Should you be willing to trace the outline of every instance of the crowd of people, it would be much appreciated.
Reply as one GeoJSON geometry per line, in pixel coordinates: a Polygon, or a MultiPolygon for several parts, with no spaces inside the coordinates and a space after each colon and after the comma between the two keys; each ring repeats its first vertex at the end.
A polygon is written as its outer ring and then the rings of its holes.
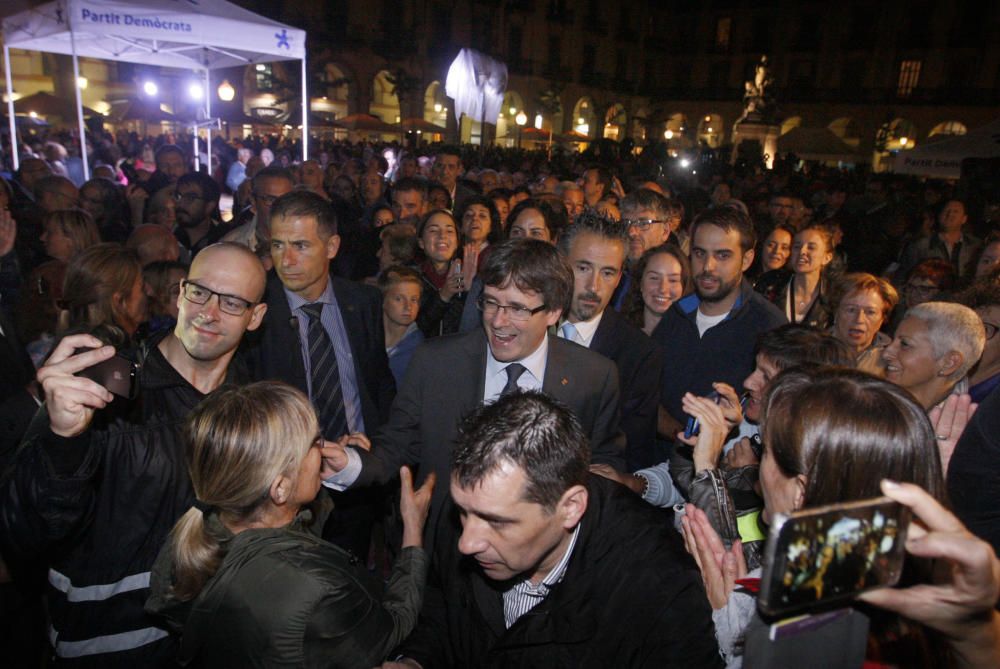
{"type": "Polygon", "coordinates": [[[658,147],[618,152],[604,143],[584,154],[316,141],[314,157],[299,161],[294,142],[260,137],[215,145],[198,170],[184,140],[120,134],[87,146],[93,176],[88,181],[56,135],[30,148],[0,188],[0,636],[16,666],[659,667],[818,666],[861,666],[979,667],[1000,665],[1000,492],[1000,206],[963,185],[807,166],[700,163],[696,171],[678,171],[658,147]],[[840,603],[855,614],[781,633],[756,604],[756,585],[767,568],[768,529],[776,516],[884,495],[912,510],[901,584],[840,603]]]}

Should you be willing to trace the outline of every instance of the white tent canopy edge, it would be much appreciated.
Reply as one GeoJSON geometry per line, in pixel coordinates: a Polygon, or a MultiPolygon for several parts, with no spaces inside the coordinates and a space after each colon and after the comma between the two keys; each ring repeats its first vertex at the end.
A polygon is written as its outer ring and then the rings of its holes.
{"type": "Polygon", "coordinates": [[[966,134],[917,147],[911,150],[901,151],[895,156],[893,171],[900,174],[909,174],[937,178],[957,179],[961,177],[961,163],[964,158],[989,158],[1000,157],[1000,118],[986,125],[973,129],[966,134]]]}
{"type": "MultiPolygon", "coordinates": [[[[263,17],[224,0],[58,0],[11,15],[3,20],[5,70],[8,91],[12,92],[9,47],[72,55],[74,62],[74,76],[78,76],[78,56],[197,70],[206,76],[206,113],[210,115],[210,71],[219,68],[282,60],[302,60],[302,108],[308,110],[306,71],[305,31],[263,17]]],[[[15,170],[19,162],[12,95],[7,95],[15,170]]],[[[302,129],[303,159],[308,156],[308,113],[304,113],[302,129]]],[[[80,135],[84,136],[81,97],[77,87],[76,97],[80,135]]],[[[84,154],[84,173],[89,179],[89,168],[84,154]]]]}

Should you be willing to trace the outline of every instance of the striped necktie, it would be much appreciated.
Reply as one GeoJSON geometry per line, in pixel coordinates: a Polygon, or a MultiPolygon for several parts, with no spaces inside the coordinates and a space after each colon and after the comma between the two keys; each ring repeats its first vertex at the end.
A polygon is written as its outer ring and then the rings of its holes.
{"type": "Polygon", "coordinates": [[[330,338],[321,322],[322,303],[305,304],[301,309],[309,316],[307,337],[311,367],[311,375],[312,401],[317,411],[324,438],[332,441],[347,433],[348,428],[336,354],[330,338]]]}

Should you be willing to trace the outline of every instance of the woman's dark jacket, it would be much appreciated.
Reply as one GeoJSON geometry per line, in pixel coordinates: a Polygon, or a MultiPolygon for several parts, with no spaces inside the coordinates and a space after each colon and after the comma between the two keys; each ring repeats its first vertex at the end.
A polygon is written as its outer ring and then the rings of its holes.
{"type": "Polygon", "coordinates": [[[383,595],[381,583],[353,555],[300,529],[296,524],[278,529],[250,529],[233,536],[211,512],[206,519],[207,529],[227,551],[221,565],[194,600],[181,601],[172,596],[173,557],[170,545],[163,549],[153,569],[150,598],[146,606],[148,613],[163,617],[172,630],[181,633],[179,661],[182,666],[220,667],[318,667],[369,668],[380,665],[390,651],[414,628],[421,605],[428,560],[422,548],[403,548],[383,595]]]}

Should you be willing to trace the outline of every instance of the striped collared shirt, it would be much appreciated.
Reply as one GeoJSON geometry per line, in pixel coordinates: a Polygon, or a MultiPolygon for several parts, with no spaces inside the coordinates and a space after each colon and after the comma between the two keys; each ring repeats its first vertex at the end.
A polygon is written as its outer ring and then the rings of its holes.
{"type": "Polygon", "coordinates": [[[508,629],[515,623],[517,619],[529,611],[542,601],[549,593],[552,587],[561,581],[565,573],[580,530],[579,523],[573,533],[569,544],[563,556],[557,564],[537,586],[533,584],[529,578],[517,584],[503,593],[503,603],[505,622],[508,629]]]}

